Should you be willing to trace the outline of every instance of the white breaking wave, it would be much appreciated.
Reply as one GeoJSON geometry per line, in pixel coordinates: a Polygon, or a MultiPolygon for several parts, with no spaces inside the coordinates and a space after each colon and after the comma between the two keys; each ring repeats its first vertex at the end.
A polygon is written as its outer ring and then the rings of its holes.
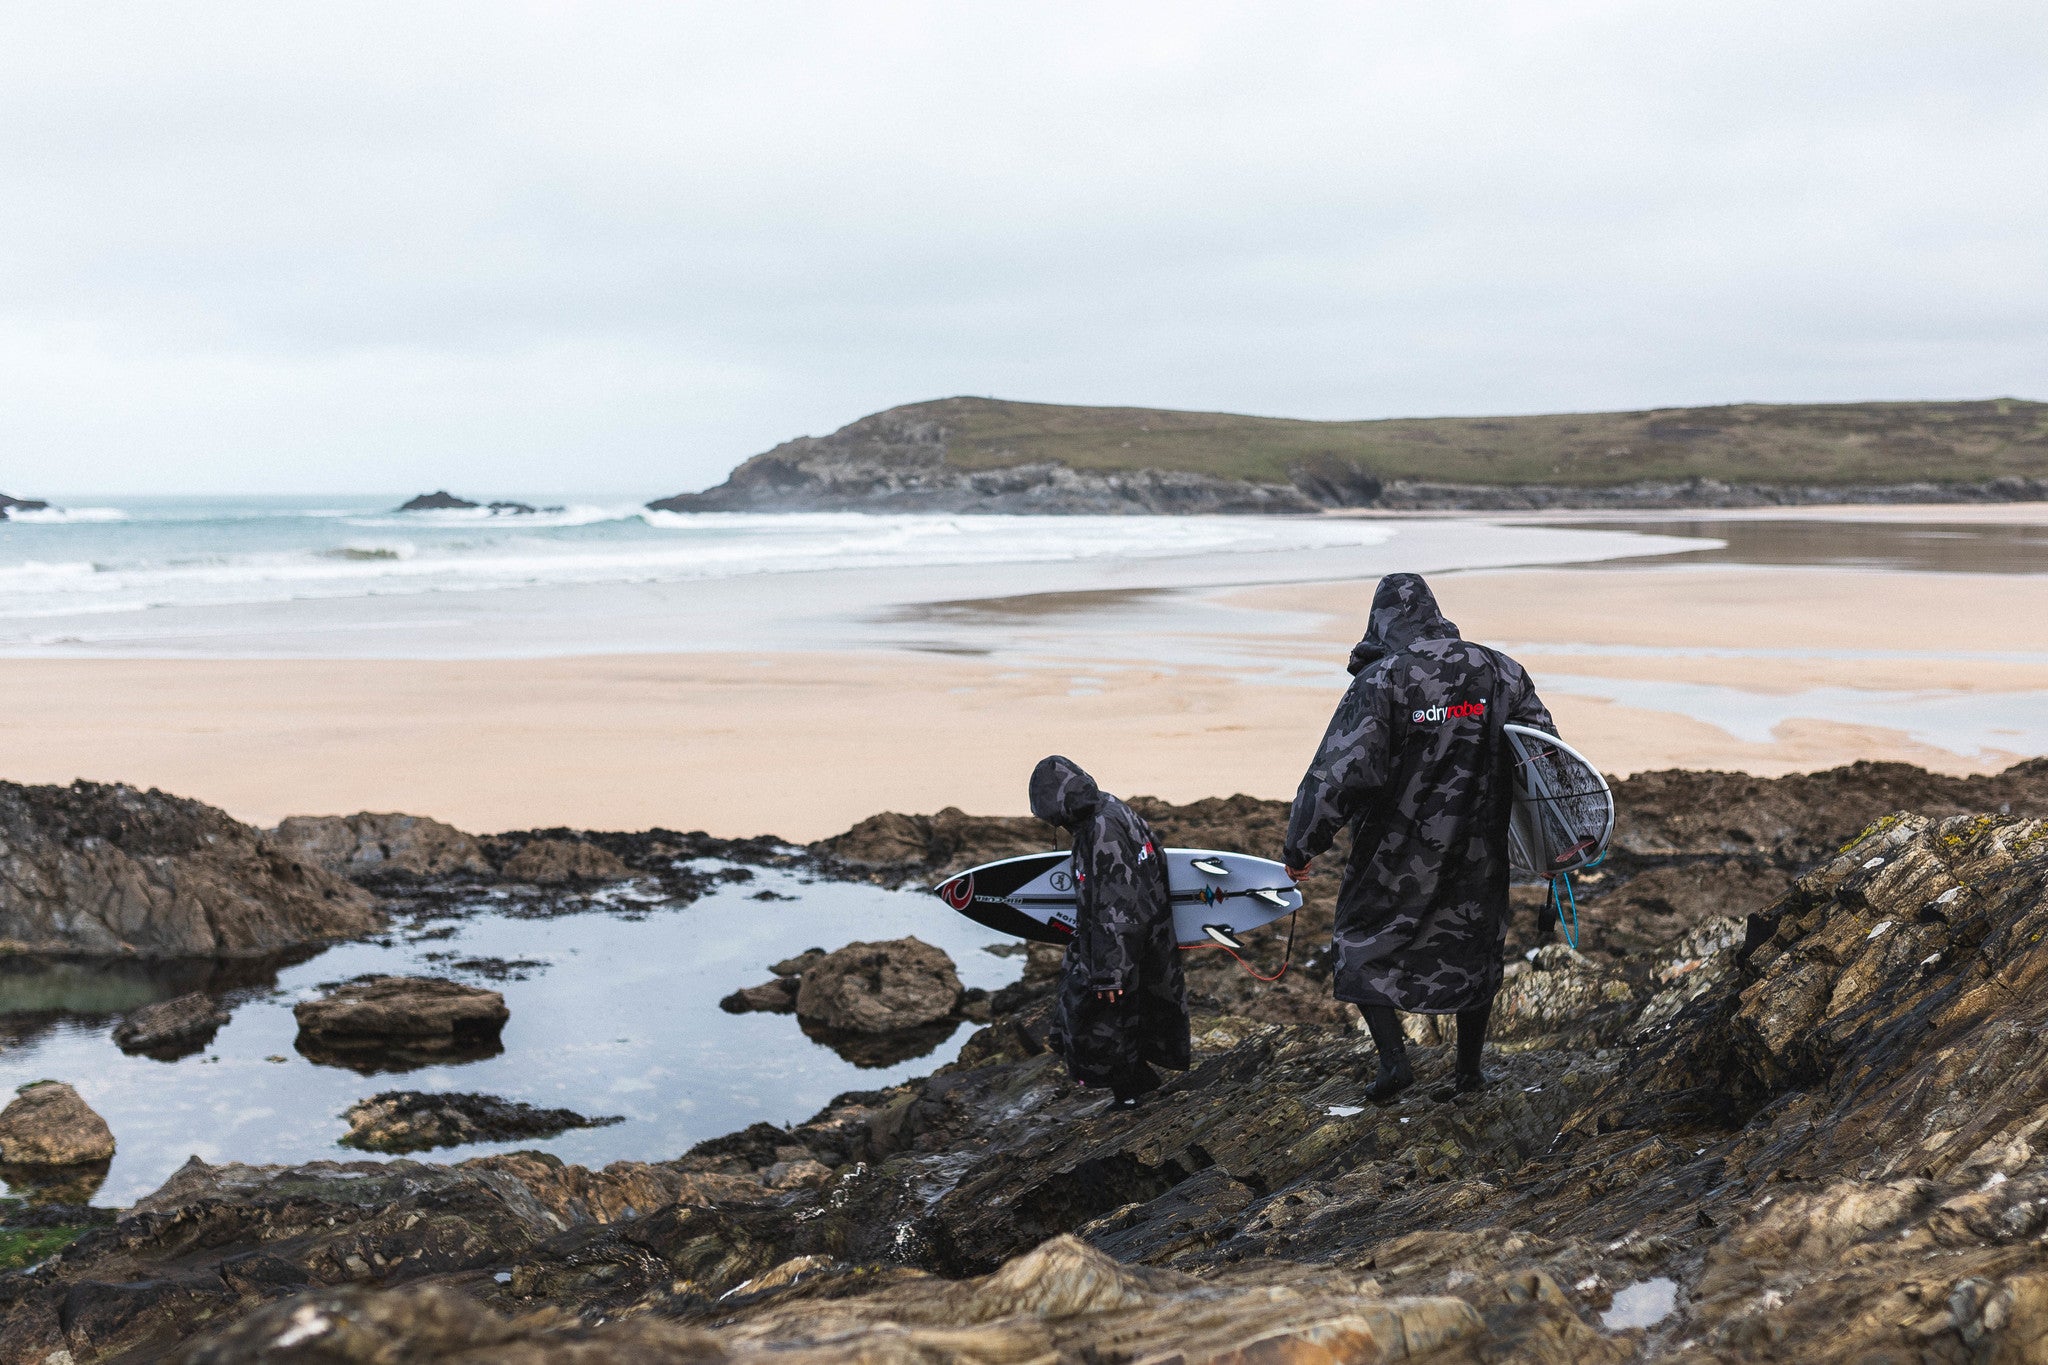
{"type": "Polygon", "coordinates": [[[85,507],[71,508],[52,507],[38,510],[8,509],[6,520],[30,524],[50,525],[114,523],[130,520],[129,513],[121,509],[109,507],[85,507]]]}
{"type": "MultiPolygon", "coordinates": [[[[1395,534],[1387,525],[1340,519],[1252,517],[1060,517],[831,513],[805,514],[667,514],[583,506],[548,514],[485,517],[473,511],[345,518],[341,524],[357,528],[405,528],[416,533],[403,539],[360,537],[297,548],[234,553],[229,531],[214,529],[145,557],[107,555],[93,560],[0,564],[0,619],[130,611],[169,606],[241,605],[295,600],[613,583],[652,583],[825,571],[1149,559],[1377,545],[1395,534]]],[[[333,535],[312,526],[294,536],[333,535]]]]}
{"type": "Polygon", "coordinates": [[[486,506],[476,508],[431,510],[380,514],[348,514],[350,524],[363,527],[398,528],[419,525],[469,528],[483,526],[510,531],[578,527],[614,521],[639,521],[646,509],[636,505],[621,506],[565,505],[538,507],[532,512],[495,511],[486,506]]]}

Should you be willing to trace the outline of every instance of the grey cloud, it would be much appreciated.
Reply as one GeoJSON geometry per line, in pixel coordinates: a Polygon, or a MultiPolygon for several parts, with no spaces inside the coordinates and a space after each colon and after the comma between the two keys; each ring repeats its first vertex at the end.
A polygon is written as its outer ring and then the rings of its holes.
{"type": "Polygon", "coordinates": [[[2048,143],[2048,16],[2029,4],[1521,3],[1489,5],[1157,4],[361,5],[291,13],[260,4],[0,8],[0,174],[13,189],[0,240],[0,413],[8,479],[27,488],[406,488],[418,483],[668,491],[714,480],[746,453],[896,402],[957,392],[1345,417],[1771,400],[2026,394],[2048,368],[2048,186],[2036,172],[2048,143]]]}

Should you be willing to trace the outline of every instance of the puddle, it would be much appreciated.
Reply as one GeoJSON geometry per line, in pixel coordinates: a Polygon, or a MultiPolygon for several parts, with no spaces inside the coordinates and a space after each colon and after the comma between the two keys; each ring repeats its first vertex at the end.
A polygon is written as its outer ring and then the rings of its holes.
{"type": "Polygon", "coordinates": [[[1648,1329],[1670,1316],[1676,1305],[1677,1285],[1669,1277],[1658,1277],[1632,1284],[1615,1293],[1611,1305],[1602,1315],[1602,1325],[1608,1332],[1633,1328],[1648,1329]]]}
{"type": "Polygon", "coordinates": [[[1545,671],[1540,678],[1546,693],[1598,698],[1645,710],[1677,713],[1711,724],[1740,740],[1761,744],[1775,743],[1777,726],[1790,719],[1805,718],[1902,732],[1917,742],[1965,756],[1993,753],[2040,754],[2048,751],[2048,692],[1896,692],[1833,687],[1783,693],[1754,692],[1727,686],[1666,680],[1607,678],[1545,671]]]}
{"type": "Polygon", "coordinates": [[[45,1076],[70,1082],[112,1127],[119,1148],[95,1203],[121,1206],[154,1189],[191,1154],[210,1161],[285,1162],[361,1157],[337,1144],[350,1103],[387,1089],[475,1091],[627,1122],[550,1139],[438,1149],[419,1158],[438,1161],[534,1147],[583,1165],[674,1158],[694,1143],[760,1121],[781,1124],[806,1119],[839,1093],[890,1085],[949,1061],[974,1024],[942,1028],[922,1039],[922,1053],[863,1068],[805,1037],[793,1015],[724,1014],[716,1002],[735,989],[768,979],[767,965],[809,947],[916,935],[951,954],[965,985],[995,989],[1018,978],[1022,959],[981,951],[1009,940],[950,912],[932,897],[854,883],[808,882],[786,871],[757,868],[748,882],[718,886],[687,907],[648,906],[616,893],[586,913],[521,918],[487,896],[465,917],[424,922],[379,943],[340,944],[305,960],[262,968],[150,968],[66,962],[0,969],[0,1095],[45,1076]],[[326,983],[370,972],[443,975],[502,991],[511,1013],[498,1054],[463,1063],[432,1062],[401,1074],[360,1074],[300,1055],[291,1007],[326,983]],[[119,1011],[199,987],[218,991],[234,1015],[203,1051],[168,1062],[122,1054],[108,1036],[119,1011]]]}
{"type": "Polygon", "coordinates": [[[1678,553],[1606,559],[1581,566],[1596,568],[1682,567],[1718,563],[1870,569],[1913,572],[2032,574],[2048,572],[2048,527],[2022,524],[1822,520],[1650,517],[1582,523],[1550,523],[1561,529],[1630,529],[1664,536],[1715,541],[1713,546],[1678,553]]]}

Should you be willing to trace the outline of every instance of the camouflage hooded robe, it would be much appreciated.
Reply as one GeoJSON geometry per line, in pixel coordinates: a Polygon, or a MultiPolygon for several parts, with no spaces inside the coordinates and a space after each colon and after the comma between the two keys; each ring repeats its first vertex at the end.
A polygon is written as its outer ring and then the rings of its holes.
{"type": "Polygon", "coordinates": [[[1293,802],[1285,848],[1287,864],[1299,868],[1329,847],[1339,829],[1350,824],[1354,840],[1335,912],[1335,995],[1341,1000],[1417,1013],[1452,1013],[1485,1005],[1499,986],[1508,916],[1508,819],[1513,795],[1511,762],[1499,727],[1510,721],[1555,733],[1554,724],[1523,667],[1497,651],[1462,640],[1420,575],[1395,574],[1380,580],[1365,637],[1353,651],[1348,666],[1354,675],[1293,802]]]}
{"type": "Polygon", "coordinates": [[[1077,1081],[1112,1086],[1143,1062],[1184,1070],[1190,1063],[1190,1028],[1164,860],[1147,824],[1121,800],[1100,791],[1093,779],[1068,759],[1055,755],[1040,762],[1029,781],[1032,814],[1070,832],[1078,903],[1075,930],[1066,951],[1050,1040],[1077,1081]],[[1097,998],[1097,991],[1124,991],[1115,1003],[1097,998]]]}

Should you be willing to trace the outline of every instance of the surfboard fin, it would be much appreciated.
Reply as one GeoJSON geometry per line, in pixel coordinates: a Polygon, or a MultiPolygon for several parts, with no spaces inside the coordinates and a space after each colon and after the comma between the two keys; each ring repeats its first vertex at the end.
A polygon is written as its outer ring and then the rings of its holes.
{"type": "Polygon", "coordinates": [[[1225,877],[1229,875],[1228,869],[1221,863],[1213,859],[1196,859],[1191,861],[1189,865],[1197,871],[1211,877],[1225,877]]]}
{"type": "Polygon", "coordinates": [[[1262,888],[1250,891],[1251,896],[1277,908],[1287,908],[1287,901],[1283,894],[1270,888],[1262,888]]]}
{"type": "Polygon", "coordinates": [[[1232,936],[1226,929],[1218,925],[1205,925],[1202,930],[1207,936],[1221,946],[1234,951],[1243,948],[1243,944],[1232,936]]]}

